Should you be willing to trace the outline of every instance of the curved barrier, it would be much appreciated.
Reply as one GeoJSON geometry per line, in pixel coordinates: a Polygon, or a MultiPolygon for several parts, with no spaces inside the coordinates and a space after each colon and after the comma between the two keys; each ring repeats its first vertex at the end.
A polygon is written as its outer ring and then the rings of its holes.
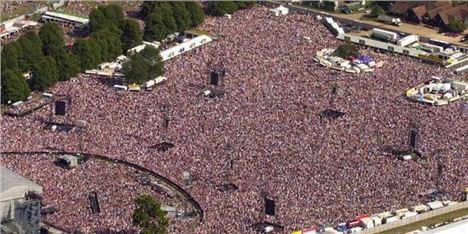
{"type": "Polygon", "coordinates": [[[24,110],[20,112],[16,113],[9,111],[5,113],[5,115],[15,117],[22,117],[32,113],[33,112],[37,110],[54,102],[54,99],[51,99],[46,102],[37,106],[33,107],[29,109],[24,110]]]}
{"type": "MultiPolygon", "coordinates": [[[[199,218],[199,222],[202,222],[204,217],[204,211],[195,199],[187,192],[175,183],[161,175],[148,169],[138,165],[125,161],[118,159],[112,159],[106,156],[86,153],[80,153],[80,155],[87,156],[96,159],[125,165],[135,169],[142,172],[147,173],[155,177],[159,180],[167,184],[173,189],[183,196],[193,206],[197,212],[199,218]]],[[[49,151],[37,151],[21,152],[7,151],[5,152],[0,152],[0,155],[15,155],[38,154],[51,154],[56,155],[69,154],[73,155],[79,152],[49,151]]]]}

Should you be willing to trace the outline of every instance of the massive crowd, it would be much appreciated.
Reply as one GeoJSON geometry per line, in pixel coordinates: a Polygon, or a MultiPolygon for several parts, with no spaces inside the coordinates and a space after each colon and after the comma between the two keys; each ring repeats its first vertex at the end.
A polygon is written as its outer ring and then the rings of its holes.
{"type": "MultiPolygon", "coordinates": [[[[361,214],[372,214],[427,202],[428,198],[417,196],[421,192],[437,187],[446,192],[445,199],[460,200],[468,183],[467,115],[458,104],[439,107],[426,106],[408,101],[403,95],[404,90],[428,80],[432,75],[452,77],[449,71],[421,63],[415,59],[393,54],[380,54],[368,49],[361,50],[379,61],[385,61],[385,65],[372,73],[358,74],[336,73],[318,65],[311,59],[317,50],[334,47],[340,44],[323,25],[311,16],[295,14],[275,18],[264,8],[258,7],[235,13],[232,18],[208,18],[199,29],[220,35],[217,40],[165,63],[165,75],[170,81],[148,92],[125,92],[112,89],[112,80],[80,74],[78,82],[61,82],[52,89],[53,93],[70,95],[72,102],[65,118],[53,117],[71,123],[82,118],[89,123],[84,133],[83,152],[101,154],[135,163],[157,172],[178,183],[183,185],[182,173],[189,170],[194,178],[193,185],[186,190],[199,202],[205,213],[205,219],[192,233],[248,233],[252,224],[262,221],[280,223],[288,231],[314,225],[343,222],[361,214]],[[386,149],[408,149],[409,127],[413,121],[419,124],[417,147],[427,160],[400,161],[386,149]],[[226,94],[223,99],[208,99],[200,95],[201,86],[208,84],[209,70],[218,65],[224,66],[226,74],[220,87],[226,94]],[[273,218],[264,214],[263,192],[276,201],[277,216],[273,218]],[[337,120],[321,119],[319,113],[328,107],[347,113],[337,120]],[[162,141],[172,142],[176,146],[165,153],[147,148],[162,141]],[[221,192],[215,188],[222,183],[232,183],[239,187],[237,191],[221,192]],[[437,152],[442,155],[443,167],[442,173],[437,172],[437,152]],[[167,111],[169,123],[168,129],[163,126],[163,106],[167,111]],[[225,165],[231,160],[233,164],[232,168],[225,165]],[[310,42],[304,36],[312,38],[310,42]]],[[[52,112],[52,105],[23,118],[2,117],[3,144],[1,151],[22,151],[41,150],[50,148],[76,151],[80,148],[78,132],[60,133],[44,130],[42,120],[52,112]]],[[[53,220],[66,227],[68,217],[77,216],[87,220],[85,213],[69,209],[69,213],[53,220]]],[[[80,186],[73,190],[51,193],[47,199],[53,202],[81,191],[80,186]]],[[[105,175],[97,170],[91,170],[83,178],[88,186],[93,186],[93,180],[105,175]]],[[[72,226],[84,231],[95,230],[93,224],[85,222],[80,227],[72,226]]],[[[53,176],[41,178],[42,183],[58,183],[53,176]]],[[[111,194],[113,187],[100,187],[97,192],[111,194]]],[[[115,223],[122,218],[106,216],[106,222],[115,223]]],[[[33,167],[33,160],[22,162],[33,167]]]]}
{"type": "MultiPolygon", "coordinates": [[[[72,170],[62,168],[55,165],[56,157],[48,154],[34,154],[29,156],[19,155],[5,155],[0,158],[0,163],[37,183],[43,186],[43,207],[53,207],[57,212],[43,216],[43,220],[70,231],[79,231],[85,233],[110,233],[114,232],[125,233],[136,233],[137,228],[132,225],[132,214],[135,207],[134,200],[141,194],[151,194],[161,205],[178,207],[181,211],[185,208],[179,200],[164,193],[157,192],[144,183],[144,175],[136,170],[120,164],[116,164],[101,160],[92,159],[72,170]],[[101,210],[100,214],[92,214],[87,196],[93,191],[97,192],[99,204],[101,210]]],[[[170,231],[176,232],[182,228],[189,228],[184,221],[173,220],[174,225],[170,225],[170,231]]]]}

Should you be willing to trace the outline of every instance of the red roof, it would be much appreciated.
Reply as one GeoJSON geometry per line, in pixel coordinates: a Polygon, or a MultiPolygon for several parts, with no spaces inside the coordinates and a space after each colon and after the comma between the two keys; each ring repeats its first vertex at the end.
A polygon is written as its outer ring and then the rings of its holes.
{"type": "Polygon", "coordinates": [[[427,10],[426,9],[426,5],[421,5],[419,6],[418,6],[412,9],[412,10],[416,16],[419,20],[422,20],[422,17],[425,13],[426,15],[427,10]]]}
{"type": "Polygon", "coordinates": [[[445,4],[445,5],[437,7],[427,11],[429,18],[432,19],[437,16],[439,12],[452,8],[452,5],[450,4],[445,4]]]}
{"type": "Polygon", "coordinates": [[[447,25],[453,20],[460,20],[462,21],[468,19],[468,4],[464,4],[438,13],[438,15],[441,19],[444,24],[447,25]]]}

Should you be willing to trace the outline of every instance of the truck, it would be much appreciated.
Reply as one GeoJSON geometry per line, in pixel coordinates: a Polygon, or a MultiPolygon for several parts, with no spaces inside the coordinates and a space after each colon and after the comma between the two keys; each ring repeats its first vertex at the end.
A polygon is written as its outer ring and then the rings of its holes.
{"type": "Polygon", "coordinates": [[[373,28],[372,31],[371,37],[372,35],[372,37],[384,40],[388,42],[391,41],[396,41],[398,38],[398,34],[394,32],[389,31],[376,28],[373,28]]]}
{"type": "Polygon", "coordinates": [[[397,45],[404,47],[405,47],[411,44],[419,41],[419,36],[417,35],[409,35],[407,36],[402,38],[397,41],[397,45]]]}
{"type": "Polygon", "coordinates": [[[400,26],[402,25],[402,21],[398,18],[396,18],[384,15],[380,15],[379,17],[378,15],[378,21],[393,25],[400,26]]]}

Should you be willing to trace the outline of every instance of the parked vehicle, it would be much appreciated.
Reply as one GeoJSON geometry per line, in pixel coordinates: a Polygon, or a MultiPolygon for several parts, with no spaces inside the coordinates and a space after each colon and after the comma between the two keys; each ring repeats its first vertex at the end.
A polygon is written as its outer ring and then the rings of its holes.
{"type": "Polygon", "coordinates": [[[380,15],[379,17],[378,15],[378,21],[393,25],[400,26],[402,25],[402,21],[398,18],[394,18],[389,16],[384,15],[380,15]]]}

